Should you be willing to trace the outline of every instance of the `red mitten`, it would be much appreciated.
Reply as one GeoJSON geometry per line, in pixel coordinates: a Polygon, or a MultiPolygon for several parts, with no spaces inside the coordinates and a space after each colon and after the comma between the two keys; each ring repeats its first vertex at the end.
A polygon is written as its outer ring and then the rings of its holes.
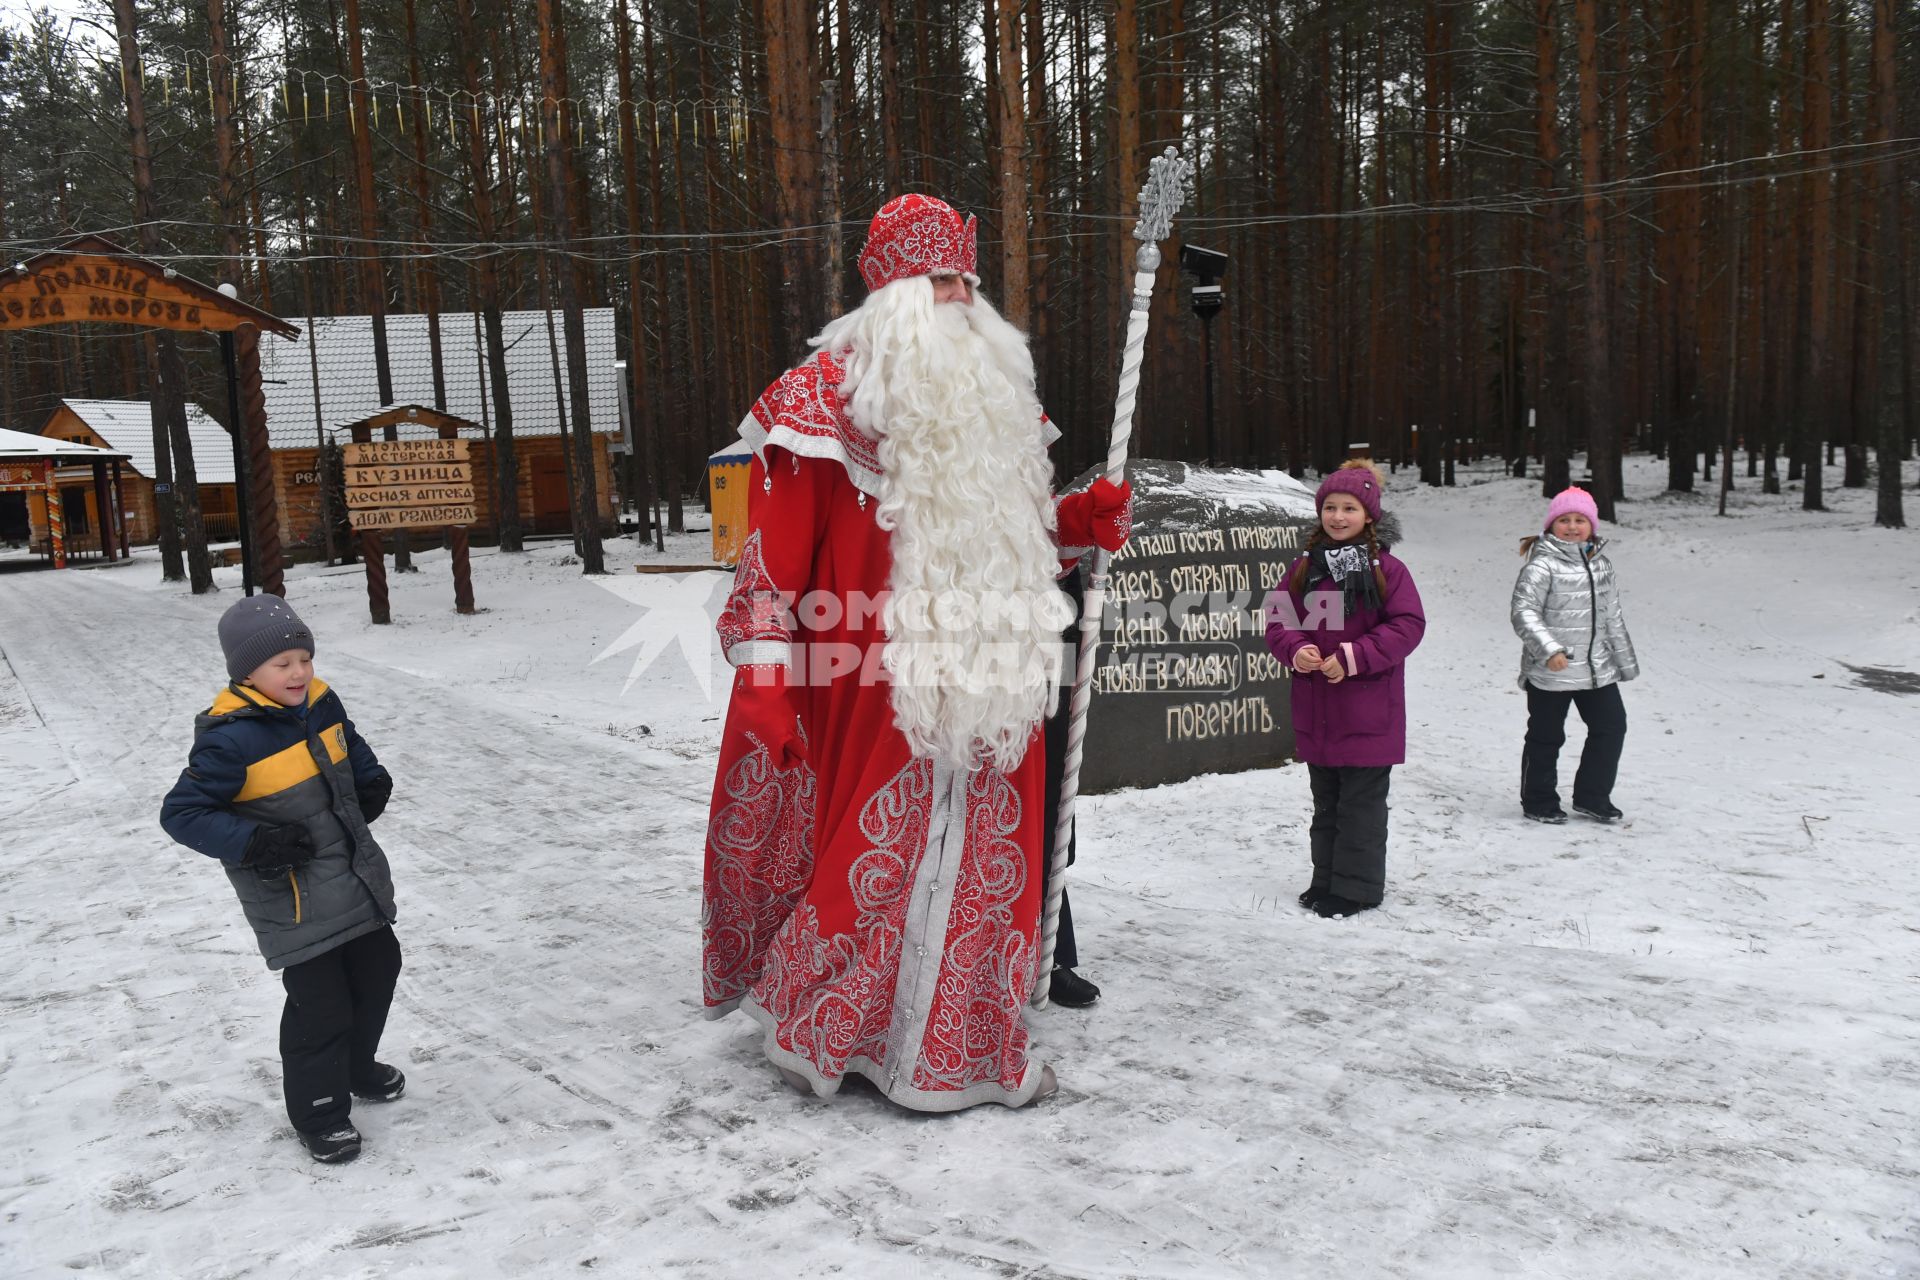
{"type": "Polygon", "coordinates": [[[1120,551],[1130,534],[1131,520],[1131,484],[1124,479],[1118,486],[1100,476],[1087,491],[1063,496],[1059,501],[1057,511],[1058,542],[1063,546],[1097,545],[1110,553],[1120,551]]]}
{"type": "Polygon", "coordinates": [[[1126,544],[1131,528],[1131,483],[1123,479],[1118,486],[1102,477],[1095,480],[1089,491],[1093,500],[1093,533],[1095,544],[1110,553],[1119,551],[1126,544]]]}
{"type": "Polygon", "coordinates": [[[799,725],[795,700],[788,687],[789,668],[782,664],[744,666],[737,674],[729,708],[729,728],[747,732],[767,748],[776,769],[790,769],[805,761],[807,754],[806,742],[799,725]]]}

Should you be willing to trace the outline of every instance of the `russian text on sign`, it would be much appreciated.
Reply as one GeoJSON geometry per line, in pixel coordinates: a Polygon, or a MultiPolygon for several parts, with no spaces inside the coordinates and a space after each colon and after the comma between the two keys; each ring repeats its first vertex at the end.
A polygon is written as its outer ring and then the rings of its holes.
{"type": "Polygon", "coordinates": [[[439,506],[408,508],[387,508],[352,513],[352,524],[357,530],[372,530],[473,524],[476,520],[475,507],[468,506],[439,506]]]}
{"type": "Polygon", "coordinates": [[[390,466],[425,463],[465,462],[469,455],[469,441],[462,439],[419,439],[347,444],[343,449],[344,462],[348,467],[385,465],[390,466]]]}
{"type": "Polygon", "coordinates": [[[349,509],[357,511],[385,508],[461,505],[471,506],[476,499],[472,484],[440,484],[420,486],[349,486],[346,496],[349,509]]]}
{"type": "Polygon", "coordinates": [[[463,462],[394,465],[366,465],[349,467],[345,473],[348,486],[377,486],[455,484],[471,482],[471,464],[463,462]]]}

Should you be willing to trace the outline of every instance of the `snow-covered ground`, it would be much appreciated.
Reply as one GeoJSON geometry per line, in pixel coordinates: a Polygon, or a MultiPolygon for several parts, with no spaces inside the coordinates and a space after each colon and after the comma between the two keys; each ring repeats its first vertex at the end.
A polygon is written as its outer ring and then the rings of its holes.
{"type": "MultiPolygon", "coordinates": [[[[1393,485],[1431,629],[1409,667],[1411,761],[1396,774],[1387,906],[1350,922],[1320,922],[1291,904],[1306,877],[1307,778],[1297,766],[1088,801],[1074,891],[1085,973],[1106,988],[1099,1006],[1031,1017],[1064,1090],[1033,1109],[915,1117],[852,1087],[830,1103],[793,1096],[762,1060],[749,1022],[699,1018],[696,925],[700,847],[726,680],[704,695],[677,637],[710,662],[703,625],[725,578],[634,575],[630,542],[609,556],[620,575],[587,581],[556,546],[474,559],[480,615],[457,617],[444,555],[394,582],[394,626],[370,627],[357,570],[302,567],[288,594],[318,634],[318,665],[399,782],[380,832],[397,872],[407,963],[385,1049],[411,1080],[403,1102],[355,1110],[369,1147],[355,1165],[312,1165],[280,1109],[275,1042],[280,1000],[218,871],[160,834],[155,815],[221,674],[212,623],[236,592],[200,599],[159,583],[157,565],[0,574],[0,872],[7,979],[0,991],[0,1275],[198,1276],[1609,1277],[1920,1276],[1920,808],[1913,759],[1920,698],[1863,687],[1852,666],[1920,671],[1920,534],[1873,529],[1870,494],[1833,489],[1831,515],[1743,488],[1724,521],[1706,497],[1658,497],[1658,463],[1633,458],[1614,554],[1645,676],[1629,688],[1622,828],[1524,824],[1515,799],[1524,705],[1505,611],[1518,538],[1538,525],[1537,484],[1470,468],[1449,492],[1393,485]]],[[[665,560],[703,560],[704,538],[687,537],[665,560]]]]}

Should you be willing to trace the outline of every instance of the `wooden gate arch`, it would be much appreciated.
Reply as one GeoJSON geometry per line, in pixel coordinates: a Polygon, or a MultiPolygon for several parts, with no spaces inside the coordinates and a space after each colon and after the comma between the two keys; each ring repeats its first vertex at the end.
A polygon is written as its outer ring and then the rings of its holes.
{"type": "Polygon", "coordinates": [[[229,375],[237,385],[237,403],[229,405],[245,455],[237,476],[251,534],[249,552],[260,589],[284,596],[284,567],[260,367],[259,342],[262,330],[295,340],[301,332],[296,326],[154,261],[135,255],[103,236],[83,235],[0,270],[0,333],[58,324],[110,324],[221,334],[230,354],[229,375]]]}

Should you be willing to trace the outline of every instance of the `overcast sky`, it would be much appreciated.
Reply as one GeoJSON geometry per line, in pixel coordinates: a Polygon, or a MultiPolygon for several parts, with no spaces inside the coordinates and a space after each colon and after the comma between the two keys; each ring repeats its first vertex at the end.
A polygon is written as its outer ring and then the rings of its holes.
{"type": "MultiPolygon", "coordinates": [[[[31,10],[48,9],[64,19],[77,16],[89,18],[111,28],[111,11],[108,0],[0,0],[0,20],[11,26],[25,25],[31,10]]],[[[74,28],[75,37],[91,43],[107,44],[111,42],[104,33],[83,23],[74,28]]]]}

